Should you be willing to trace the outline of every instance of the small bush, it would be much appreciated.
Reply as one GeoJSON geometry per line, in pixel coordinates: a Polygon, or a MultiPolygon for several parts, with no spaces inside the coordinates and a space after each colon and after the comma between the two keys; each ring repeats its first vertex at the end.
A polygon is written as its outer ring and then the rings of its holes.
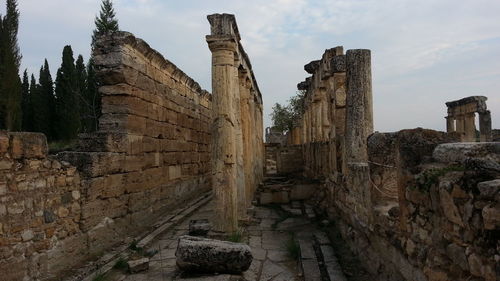
{"type": "Polygon", "coordinates": [[[238,243],[242,241],[243,237],[243,233],[241,229],[238,229],[238,230],[234,232],[230,235],[229,235],[227,239],[228,241],[238,243]]]}
{"type": "Polygon", "coordinates": [[[115,269],[121,270],[125,270],[128,269],[128,265],[126,260],[122,258],[120,258],[115,264],[113,267],[115,269]]]}
{"type": "Polygon", "coordinates": [[[416,177],[416,188],[420,191],[424,192],[428,192],[430,189],[432,185],[434,185],[438,184],[439,180],[440,177],[448,173],[448,172],[459,171],[464,171],[464,167],[459,165],[455,165],[447,167],[438,169],[430,169],[423,172],[417,176],[416,177]]]}

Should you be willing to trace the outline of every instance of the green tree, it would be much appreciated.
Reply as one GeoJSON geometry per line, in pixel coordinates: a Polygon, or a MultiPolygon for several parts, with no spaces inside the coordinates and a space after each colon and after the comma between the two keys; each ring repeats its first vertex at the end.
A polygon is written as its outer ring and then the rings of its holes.
{"type": "Polygon", "coordinates": [[[92,58],[87,65],[87,78],[86,89],[84,95],[86,109],[85,111],[85,115],[82,117],[84,121],[84,132],[92,132],[97,130],[98,126],[98,118],[100,117],[101,109],[101,97],[98,91],[98,87],[96,78],[96,74],[92,58]]]}
{"type": "Polygon", "coordinates": [[[32,96],[30,93],[30,84],[28,74],[26,69],[23,74],[22,85],[22,110],[23,114],[22,123],[22,130],[31,132],[34,131],[33,108],[33,101],[32,96]]]}
{"type": "Polygon", "coordinates": [[[112,0],[103,0],[101,4],[101,9],[99,15],[95,19],[95,23],[96,29],[94,29],[92,37],[92,48],[95,48],[95,43],[98,37],[112,32],[118,31],[119,29],[118,21],[115,17],[116,15],[114,10],[112,0]]]}
{"type": "Polygon", "coordinates": [[[67,141],[76,138],[77,135],[80,129],[80,116],[77,84],[76,79],[77,81],[73,52],[70,45],[66,45],[63,50],[62,62],[61,66],[58,70],[55,85],[56,106],[57,118],[57,135],[59,139],[67,141]]]}
{"type": "Polygon", "coordinates": [[[304,104],[305,92],[299,91],[296,95],[289,99],[288,105],[282,105],[277,103],[273,106],[271,116],[273,124],[273,128],[284,133],[292,130],[296,124],[297,121],[300,120],[304,110],[304,104]]]}
{"type": "Polygon", "coordinates": [[[80,105],[79,110],[81,121],[81,126],[80,130],[84,132],[87,131],[85,127],[85,117],[87,110],[88,112],[88,107],[86,103],[85,94],[86,90],[87,76],[86,67],[82,55],[79,55],[76,61],[75,68],[75,83],[76,83],[75,87],[79,105],[80,105]]]}
{"type": "MultiPolygon", "coordinates": [[[[90,58],[87,65],[87,78],[85,95],[84,99],[86,108],[85,112],[83,116],[84,120],[83,129],[86,132],[92,132],[98,130],[98,119],[101,113],[101,96],[98,90],[99,86],[96,76],[94,61],[90,58]]],[[[96,41],[98,37],[114,32],[119,31],[119,26],[113,6],[112,0],[103,0],[101,4],[101,9],[99,15],[95,17],[94,24],[95,22],[95,29],[93,30],[91,46],[93,52],[95,48],[96,41]]]]}
{"type": "Polygon", "coordinates": [[[34,98],[35,110],[35,127],[38,132],[43,132],[47,136],[48,140],[52,140],[56,139],[57,121],[54,91],[54,86],[47,60],[45,59],[44,63],[40,69],[39,78],[39,84],[32,83],[34,92],[35,90],[37,95],[31,94],[34,98]]]}
{"type": "Polygon", "coordinates": [[[6,15],[2,18],[0,14],[0,105],[0,128],[4,128],[8,130],[20,130],[22,125],[22,109],[21,80],[19,76],[19,69],[21,58],[20,52],[17,40],[19,21],[19,14],[16,0],[7,0],[6,5],[6,15]]]}

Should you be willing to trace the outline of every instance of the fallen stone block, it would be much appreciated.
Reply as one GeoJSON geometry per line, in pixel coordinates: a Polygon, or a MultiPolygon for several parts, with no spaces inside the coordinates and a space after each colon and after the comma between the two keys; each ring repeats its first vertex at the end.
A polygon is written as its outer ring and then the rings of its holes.
{"type": "Polygon", "coordinates": [[[194,236],[206,236],[209,231],[210,231],[211,227],[211,226],[210,222],[206,219],[203,219],[199,220],[191,220],[189,224],[189,235],[194,236]]]}
{"type": "Polygon", "coordinates": [[[182,270],[192,272],[221,273],[240,273],[248,270],[252,262],[253,258],[250,247],[244,244],[210,239],[190,236],[180,236],[178,246],[175,254],[177,266],[182,270]]]}
{"type": "Polygon", "coordinates": [[[128,261],[128,266],[131,273],[136,273],[148,270],[149,268],[149,258],[144,258],[136,260],[128,261]]]}

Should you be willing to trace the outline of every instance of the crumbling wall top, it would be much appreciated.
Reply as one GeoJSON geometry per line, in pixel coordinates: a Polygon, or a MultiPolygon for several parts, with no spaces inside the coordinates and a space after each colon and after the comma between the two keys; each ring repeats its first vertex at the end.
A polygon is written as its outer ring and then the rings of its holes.
{"type": "Polygon", "coordinates": [[[201,97],[211,100],[211,94],[200,86],[199,83],[185,73],[173,63],[167,59],[160,53],[154,49],[147,43],[143,40],[134,36],[132,33],[124,31],[118,31],[99,37],[96,42],[96,47],[93,54],[94,60],[96,63],[96,67],[104,67],[108,68],[113,67],[118,67],[123,63],[132,63],[133,58],[130,58],[131,62],[126,62],[118,56],[113,56],[112,53],[118,52],[123,45],[128,45],[130,46],[159,67],[165,69],[170,73],[172,73],[172,77],[177,80],[182,82],[201,97]]]}

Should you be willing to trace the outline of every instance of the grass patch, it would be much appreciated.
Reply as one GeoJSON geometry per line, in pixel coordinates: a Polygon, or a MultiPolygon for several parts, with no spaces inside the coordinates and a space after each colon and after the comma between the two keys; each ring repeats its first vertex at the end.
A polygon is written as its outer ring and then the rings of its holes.
{"type": "Polygon", "coordinates": [[[59,152],[66,151],[71,151],[75,149],[77,145],[78,141],[75,139],[73,140],[68,140],[54,141],[49,143],[48,145],[49,151],[51,154],[55,154],[59,152]]]}
{"type": "Polygon", "coordinates": [[[298,260],[300,256],[300,247],[293,234],[291,234],[290,238],[287,240],[285,245],[288,255],[295,260],[298,260]]]}
{"type": "Polygon", "coordinates": [[[417,189],[422,192],[428,192],[432,186],[438,184],[440,177],[450,172],[457,171],[463,171],[466,169],[460,165],[452,165],[452,166],[436,169],[438,168],[426,170],[417,176],[416,177],[416,187],[412,188],[417,189]]]}
{"type": "Polygon", "coordinates": [[[128,268],[128,264],[126,260],[120,257],[118,261],[114,264],[113,268],[119,270],[127,270],[128,268]]]}
{"type": "Polygon", "coordinates": [[[240,229],[238,229],[238,230],[234,232],[228,236],[227,241],[238,243],[242,242],[243,238],[243,231],[240,229]]]}

